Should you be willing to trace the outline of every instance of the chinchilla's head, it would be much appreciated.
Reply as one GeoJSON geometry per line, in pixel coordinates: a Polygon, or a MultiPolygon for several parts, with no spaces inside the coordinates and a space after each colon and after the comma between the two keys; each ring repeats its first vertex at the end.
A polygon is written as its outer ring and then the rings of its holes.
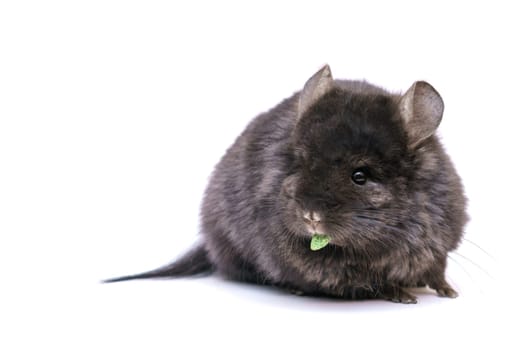
{"type": "Polygon", "coordinates": [[[334,81],[329,67],[325,66],[308,80],[298,98],[297,120],[293,135],[294,166],[289,175],[284,181],[281,192],[285,221],[290,232],[306,239],[316,233],[328,235],[334,245],[368,249],[374,245],[387,247],[418,238],[417,234],[409,231],[411,217],[415,215],[413,201],[427,185],[420,182],[435,170],[429,164],[438,156],[433,154],[435,140],[433,136],[441,120],[444,106],[441,97],[433,87],[426,82],[418,81],[403,95],[392,94],[364,82],[334,81]]]}

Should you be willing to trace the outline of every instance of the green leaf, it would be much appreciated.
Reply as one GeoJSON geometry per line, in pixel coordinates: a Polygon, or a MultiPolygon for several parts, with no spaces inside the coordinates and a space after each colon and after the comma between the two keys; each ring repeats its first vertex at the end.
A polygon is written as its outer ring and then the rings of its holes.
{"type": "Polygon", "coordinates": [[[316,251],[321,249],[325,247],[329,243],[331,239],[328,235],[315,233],[312,237],[310,244],[310,248],[312,251],[316,251]]]}

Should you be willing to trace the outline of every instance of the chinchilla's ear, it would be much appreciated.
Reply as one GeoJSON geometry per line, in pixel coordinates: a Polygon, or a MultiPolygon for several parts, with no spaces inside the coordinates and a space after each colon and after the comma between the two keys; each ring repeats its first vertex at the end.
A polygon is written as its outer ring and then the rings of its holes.
{"type": "Polygon", "coordinates": [[[423,81],[416,81],[402,97],[399,104],[399,110],[409,137],[409,147],[414,148],[427,138],[434,134],[442,119],[444,108],[444,104],[442,99],[438,92],[428,83],[423,81]]]}
{"type": "Polygon", "coordinates": [[[299,118],[321,97],[330,90],[333,86],[333,80],[330,68],[328,65],[325,65],[307,81],[300,95],[299,99],[298,110],[298,114],[299,118]]]}

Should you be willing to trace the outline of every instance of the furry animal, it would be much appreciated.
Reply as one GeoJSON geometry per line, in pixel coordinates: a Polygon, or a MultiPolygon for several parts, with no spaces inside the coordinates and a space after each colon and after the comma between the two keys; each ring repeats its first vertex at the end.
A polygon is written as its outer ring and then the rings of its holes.
{"type": "Polygon", "coordinates": [[[427,82],[417,81],[402,95],[391,93],[363,81],[333,80],[329,66],[325,66],[307,81],[303,89],[253,120],[226,153],[216,167],[204,196],[201,213],[202,239],[195,248],[170,265],[145,273],[108,280],[112,282],[141,278],[186,276],[215,271],[228,279],[281,287],[298,294],[347,298],[380,298],[403,303],[416,303],[418,299],[405,288],[428,286],[444,297],[456,297],[457,293],[445,280],[447,254],[460,243],[467,218],[465,197],[460,179],[435,133],[442,119],[444,104],[438,92],[427,82]],[[331,242],[318,252],[309,249],[313,233],[326,234],[331,242]]]}

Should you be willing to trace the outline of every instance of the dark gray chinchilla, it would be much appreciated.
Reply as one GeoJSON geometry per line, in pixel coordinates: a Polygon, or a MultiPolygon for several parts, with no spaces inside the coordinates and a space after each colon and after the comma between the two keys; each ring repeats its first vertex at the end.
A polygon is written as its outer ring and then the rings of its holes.
{"type": "Polygon", "coordinates": [[[418,300],[404,288],[428,286],[444,297],[458,296],[445,279],[447,254],[459,245],[467,219],[466,201],[460,179],[435,134],[442,118],[444,104],[438,92],[427,82],[415,82],[404,95],[393,94],[362,81],[333,80],[329,66],[325,66],[307,81],[302,91],[285,100],[271,110],[254,119],[226,153],[214,170],[202,203],[202,240],[195,248],[170,265],[145,273],[106,280],[112,282],[142,278],[186,276],[215,271],[227,279],[278,286],[299,294],[350,298],[382,298],[396,302],[414,303],[418,300]],[[330,243],[315,252],[309,247],[314,235],[323,235],[330,243]]]}

